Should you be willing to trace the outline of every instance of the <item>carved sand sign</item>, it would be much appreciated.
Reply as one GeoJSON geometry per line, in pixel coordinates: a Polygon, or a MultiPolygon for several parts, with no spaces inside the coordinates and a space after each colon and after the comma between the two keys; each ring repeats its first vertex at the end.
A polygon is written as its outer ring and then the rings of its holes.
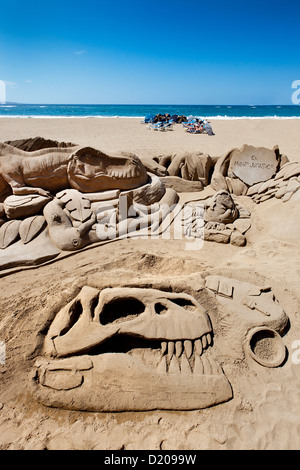
{"type": "Polygon", "coordinates": [[[277,158],[274,149],[269,149],[245,145],[240,149],[236,149],[232,152],[228,172],[229,177],[232,173],[245,183],[250,186],[256,183],[265,181],[273,177],[276,172],[278,164],[277,158]]]}

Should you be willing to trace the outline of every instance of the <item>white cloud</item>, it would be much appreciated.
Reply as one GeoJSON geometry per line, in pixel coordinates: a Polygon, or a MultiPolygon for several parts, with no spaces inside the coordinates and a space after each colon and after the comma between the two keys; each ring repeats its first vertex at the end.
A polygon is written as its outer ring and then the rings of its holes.
{"type": "Polygon", "coordinates": [[[75,51],[76,56],[77,55],[81,55],[86,53],[88,51],[84,50],[78,50],[80,51],[75,51]]]}
{"type": "Polygon", "coordinates": [[[6,80],[4,81],[7,87],[14,88],[16,87],[16,83],[11,81],[6,81],[6,80]]]}
{"type": "Polygon", "coordinates": [[[32,80],[30,79],[25,80],[26,83],[32,83],[32,80]]]}

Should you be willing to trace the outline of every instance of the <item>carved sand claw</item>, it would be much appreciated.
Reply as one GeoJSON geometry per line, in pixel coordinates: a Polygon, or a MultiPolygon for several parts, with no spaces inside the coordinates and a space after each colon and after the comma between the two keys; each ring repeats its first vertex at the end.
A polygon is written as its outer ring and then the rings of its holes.
{"type": "Polygon", "coordinates": [[[34,216],[24,219],[21,223],[19,229],[20,238],[24,244],[28,243],[39,234],[46,224],[46,221],[44,217],[40,215],[41,216],[37,215],[38,216],[34,216]]]}
{"type": "Polygon", "coordinates": [[[19,233],[19,229],[21,224],[21,220],[11,220],[9,221],[4,223],[0,228],[0,248],[3,249],[7,248],[7,247],[13,243],[20,237],[19,233]]]}

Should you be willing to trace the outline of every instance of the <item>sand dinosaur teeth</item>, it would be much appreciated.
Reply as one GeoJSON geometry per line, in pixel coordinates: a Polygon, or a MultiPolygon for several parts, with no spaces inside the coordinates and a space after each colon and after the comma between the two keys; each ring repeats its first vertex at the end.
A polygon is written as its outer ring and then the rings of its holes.
{"type": "Polygon", "coordinates": [[[169,361],[171,360],[175,350],[175,345],[173,341],[169,341],[168,344],[168,346],[167,357],[169,361]]]}
{"type": "Polygon", "coordinates": [[[181,373],[186,375],[190,375],[192,374],[192,370],[189,362],[186,356],[182,354],[180,366],[181,373]]]}
{"type": "Polygon", "coordinates": [[[176,357],[174,355],[170,361],[169,368],[168,372],[171,374],[176,374],[180,373],[180,368],[179,363],[176,357]]]}
{"type": "Polygon", "coordinates": [[[193,340],[161,341],[161,359],[157,367],[157,372],[162,373],[192,375],[202,375],[200,374],[214,375],[223,373],[222,369],[209,353],[205,351],[212,345],[212,337],[211,333],[206,333],[200,338],[193,340]]]}
{"type": "Polygon", "coordinates": [[[116,170],[111,169],[109,173],[109,176],[115,178],[121,179],[126,178],[131,178],[136,176],[136,168],[134,168],[130,170],[130,169],[125,172],[123,171],[125,170],[120,170],[114,169],[116,170]]]}
{"type": "Polygon", "coordinates": [[[161,355],[164,356],[166,354],[167,350],[167,342],[163,341],[161,343],[161,355]]]}
{"type": "Polygon", "coordinates": [[[162,357],[156,369],[157,373],[162,374],[166,374],[167,372],[167,363],[166,356],[162,356],[162,357]]]}
{"type": "Polygon", "coordinates": [[[181,355],[183,350],[183,346],[181,341],[176,341],[175,346],[175,354],[178,359],[181,355]]]}
{"type": "Polygon", "coordinates": [[[161,356],[167,355],[168,361],[170,361],[174,355],[179,359],[183,354],[184,351],[187,359],[190,359],[194,354],[200,356],[202,355],[204,350],[211,346],[212,342],[212,338],[211,333],[208,333],[199,338],[193,341],[192,340],[162,341],[161,344],[161,356]]]}
{"type": "Polygon", "coordinates": [[[195,342],[194,348],[195,352],[195,353],[197,356],[201,356],[203,351],[203,348],[201,339],[197,339],[195,342]]]}
{"type": "Polygon", "coordinates": [[[195,357],[194,368],[193,373],[196,375],[200,375],[204,374],[204,369],[201,357],[197,355],[195,357]]]}
{"type": "Polygon", "coordinates": [[[184,346],[185,352],[187,356],[188,360],[192,355],[193,351],[193,345],[192,341],[188,340],[185,340],[184,342],[184,346]]]}

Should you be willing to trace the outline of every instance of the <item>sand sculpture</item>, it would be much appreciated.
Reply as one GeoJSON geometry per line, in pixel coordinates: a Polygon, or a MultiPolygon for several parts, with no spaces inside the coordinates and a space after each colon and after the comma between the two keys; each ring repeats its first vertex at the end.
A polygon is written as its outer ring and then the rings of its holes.
{"type": "Polygon", "coordinates": [[[187,190],[201,190],[210,183],[210,179],[214,164],[214,160],[207,154],[203,154],[201,151],[196,153],[188,153],[162,156],[158,159],[159,165],[165,168],[168,176],[163,177],[162,181],[168,186],[171,185],[174,189],[186,191],[187,190]]]}
{"type": "Polygon", "coordinates": [[[299,162],[286,162],[287,158],[280,154],[278,147],[272,149],[258,148],[246,145],[239,149],[234,149],[221,158],[214,158],[200,152],[156,157],[143,163],[134,155],[125,153],[118,156],[107,155],[99,150],[88,147],[81,148],[71,143],[61,143],[37,138],[12,143],[17,147],[7,144],[0,144],[0,187],[1,191],[0,216],[0,268],[4,270],[26,265],[38,264],[56,258],[62,253],[78,251],[89,245],[99,243],[106,239],[117,240],[129,234],[133,235],[148,228],[148,233],[156,233],[164,220],[174,209],[179,199],[178,192],[202,190],[209,185],[217,192],[209,199],[185,203],[182,208],[182,235],[220,243],[229,243],[241,247],[247,244],[246,234],[251,227],[250,212],[242,207],[231,195],[247,195],[258,203],[274,196],[285,201],[297,196],[299,185],[299,162]],[[25,151],[21,148],[28,148],[32,151],[25,151]],[[39,145],[43,148],[35,150],[39,145]]]}
{"type": "MultiPolygon", "coordinates": [[[[181,244],[174,244],[169,253],[163,253],[166,244],[156,245],[160,254],[144,251],[139,244],[140,253],[128,243],[128,249],[101,251],[103,240],[115,241],[149,232],[161,233],[164,219],[171,225],[178,218],[186,238],[245,247],[256,209],[250,198],[259,203],[274,196],[286,202],[299,197],[299,163],[286,162],[276,148],[262,152],[263,177],[256,166],[250,167],[247,163],[256,150],[244,147],[218,159],[203,154],[183,155],[145,163],[132,156],[110,157],[98,150],[69,145],[35,150],[42,142],[17,143],[32,149],[31,153],[7,144],[0,144],[0,168],[4,169],[1,186],[0,221],[0,275],[12,274],[17,266],[21,280],[24,267],[31,267],[72,255],[70,264],[60,265],[64,272],[55,282],[51,265],[31,271],[34,279],[24,295],[18,291],[3,301],[14,304],[13,318],[20,317],[30,334],[31,350],[7,322],[19,355],[19,340],[29,376],[23,396],[32,398],[32,405],[39,414],[38,427],[47,413],[60,417],[67,410],[76,411],[76,426],[80,421],[81,412],[95,412],[95,430],[101,428],[98,412],[105,412],[107,421],[114,419],[114,412],[141,412],[155,410],[154,421],[170,410],[179,411],[206,410],[193,416],[192,428],[189,420],[188,437],[196,435],[190,446],[196,449],[202,439],[193,427],[206,419],[210,426],[219,427],[219,416],[225,422],[234,414],[233,424],[223,440],[218,433],[218,445],[230,447],[233,429],[239,432],[241,415],[253,423],[257,416],[254,407],[259,408],[260,385],[265,379],[271,395],[279,373],[284,374],[289,355],[284,337],[290,326],[290,319],[282,305],[285,296],[277,296],[278,286],[265,285],[257,271],[245,262],[240,281],[237,262],[232,269],[229,264],[212,265],[222,247],[204,245],[204,256],[180,254],[181,244]],[[40,164],[46,169],[45,182],[38,170],[30,179],[30,172],[40,164]],[[82,252],[91,245],[99,247],[94,260],[90,252],[82,252]],[[13,172],[7,171],[8,156],[12,156],[13,172]],[[43,279],[43,298],[39,290],[40,272],[43,279]],[[189,194],[180,199],[186,183],[189,194]],[[250,200],[253,214],[245,208],[250,200]],[[60,177],[54,182],[53,170],[60,177]],[[201,188],[197,196],[190,193],[201,188]]],[[[230,247],[223,248],[251,260],[251,249],[230,247]]],[[[19,376],[24,384],[24,362],[14,359],[19,376]]],[[[46,442],[52,431],[45,428],[46,442]]]]}
{"type": "Polygon", "coordinates": [[[225,190],[221,190],[211,197],[203,201],[195,201],[187,203],[184,208],[182,215],[183,226],[186,234],[190,238],[201,238],[206,241],[212,241],[225,244],[230,243],[237,246],[245,246],[247,242],[246,233],[251,227],[251,213],[237,202],[233,200],[232,196],[225,190]]]}
{"type": "MultiPolygon", "coordinates": [[[[152,235],[157,232],[162,222],[174,209],[178,201],[177,191],[173,188],[164,186],[163,179],[148,171],[138,158],[130,154],[124,154],[120,156],[109,156],[99,150],[88,147],[80,148],[53,142],[51,148],[44,148],[28,152],[6,144],[1,144],[0,151],[1,198],[0,209],[0,266],[2,270],[9,269],[19,266],[37,264],[56,258],[60,253],[73,252],[107,239],[112,240],[147,229],[152,235]]],[[[236,237],[230,233],[236,228],[228,224],[243,216],[238,211],[233,202],[235,216],[232,220],[220,215],[225,205],[226,194],[216,196],[219,202],[206,210],[205,240],[209,240],[226,243],[230,240],[237,245],[242,246],[247,242],[243,232],[236,237]],[[218,219],[212,219],[210,214],[220,212],[218,219]]],[[[207,154],[177,156],[170,164],[169,169],[178,179],[176,167],[180,165],[184,172],[201,184],[201,188],[209,183],[209,176],[213,166],[213,161],[207,154]]],[[[44,141],[34,140],[27,142],[16,142],[20,146],[29,146],[46,145],[44,141]]]]}
{"type": "Polygon", "coordinates": [[[206,208],[204,219],[207,222],[215,222],[223,224],[233,223],[237,219],[239,214],[238,209],[235,204],[230,194],[226,191],[220,191],[211,198],[210,203],[206,203],[205,210],[206,208]]]}
{"type": "Polygon", "coordinates": [[[257,203],[265,201],[273,197],[280,199],[284,202],[299,199],[300,177],[300,162],[289,162],[284,165],[274,178],[270,179],[263,183],[258,183],[247,190],[247,195],[250,196],[257,203]]]}
{"type": "Polygon", "coordinates": [[[248,191],[255,191],[256,185],[265,182],[274,178],[279,170],[288,162],[288,158],[280,153],[278,146],[270,149],[248,145],[244,145],[240,149],[234,148],[221,157],[215,157],[199,152],[179,154],[163,155],[156,156],[152,159],[145,159],[145,164],[151,166],[153,172],[162,177],[162,180],[167,187],[172,187],[179,192],[199,191],[209,184],[216,191],[225,190],[236,195],[246,195],[248,191]]]}
{"type": "Polygon", "coordinates": [[[85,286],[77,296],[57,313],[45,336],[45,340],[30,377],[30,390],[39,402],[48,406],[89,411],[111,411],[165,409],[184,410],[204,408],[230,400],[233,395],[232,388],[222,369],[214,352],[215,341],[223,357],[229,354],[237,360],[254,361],[262,367],[279,367],[284,361],[287,353],[280,338],[289,319],[273,295],[271,288],[261,287],[220,276],[209,276],[206,280],[205,289],[213,294],[218,306],[218,322],[222,323],[225,318],[231,318],[216,341],[209,315],[203,307],[190,295],[183,293],[171,293],[156,289],[136,288],[108,288],[101,290],[85,286]]]}
{"type": "Polygon", "coordinates": [[[214,158],[200,152],[156,157],[143,163],[138,157],[125,153],[118,156],[111,156],[90,147],[78,147],[71,143],[62,143],[37,138],[13,142],[15,146],[0,144],[0,188],[1,192],[0,215],[0,269],[8,269],[18,266],[36,264],[56,257],[61,253],[78,251],[89,245],[99,243],[106,239],[117,240],[129,234],[133,235],[148,228],[148,233],[156,233],[163,220],[173,211],[180,198],[176,192],[202,190],[209,185],[217,192],[209,199],[185,203],[182,208],[182,232],[183,236],[239,246],[246,246],[246,234],[251,227],[250,212],[242,207],[231,195],[247,195],[259,202],[274,196],[286,201],[293,197],[299,187],[299,164],[295,162],[284,163],[288,159],[281,155],[278,148],[268,149],[245,145],[240,149],[234,149],[221,158],[214,158]]]}
{"type": "Polygon", "coordinates": [[[240,149],[234,149],[229,152],[223,157],[218,160],[215,166],[211,181],[212,187],[216,190],[224,189],[237,195],[245,195],[250,187],[256,183],[263,182],[273,177],[279,169],[281,164],[286,162],[286,157],[280,155],[279,149],[276,145],[272,150],[261,147],[262,148],[245,145],[240,149]]]}
{"type": "Polygon", "coordinates": [[[136,225],[131,219],[136,219],[136,213],[128,208],[134,205],[137,210],[142,206],[146,207],[144,214],[144,223],[149,225],[149,212],[156,213],[159,220],[160,207],[154,205],[160,201],[165,206],[175,204],[177,200],[177,193],[171,189],[166,189],[158,177],[147,173],[146,169],[139,159],[133,155],[109,156],[100,151],[91,148],[55,147],[29,152],[1,143],[0,173],[1,177],[0,230],[0,246],[2,253],[0,264],[2,269],[35,263],[55,257],[62,251],[74,251],[82,248],[89,244],[101,241],[105,238],[117,238],[128,231],[133,232],[136,225]],[[105,229],[114,223],[115,236],[110,237],[105,229]],[[126,202],[125,212],[121,213],[120,206],[126,202]]]}
{"type": "Polygon", "coordinates": [[[97,289],[84,287],[78,296],[58,313],[49,329],[44,345],[44,357],[38,359],[32,378],[32,389],[38,400],[47,405],[83,410],[98,411],[146,410],[157,409],[192,409],[203,408],[229,400],[232,396],[232,389],[221,368],[209,352],[212,346],[212,329],[208,315],[197,301],[189,295],[169,293],[153,289],[127,288],[117,288],[105,289],[99,293],[97,289]],[[149,394],[149,384],[151,384],[151,394],[149,394]]]}
{"type": "Polygon", "coordinates": [[[55,192],[70,187],[83,192],[93,192],[114,189],[121,189],[126,190],[134,188],[146,183],[147,179],[147,173],[145,168],[137,157],[109,156],[98,150],[87,147],[82,148],[70,153],[70,149],[45,149],[29,155],[19,150],[18,154],[11,152],[9,146],[2,144],[1,152],[5,151],[5,155],[0,160],[0,198],[11,192],[15,195],[34,194],[39,194],[43,196],[48,196],[50,192],[55,192]]]}
{"type": "Polygon", "coordinates": [[[270,286],[259,287],[248,282],[244,282],[222,276],[208,276],[204,286],[213,293],[218,303],[218,321],[223,330],[220,340],[220,346],[223,352],[235,360],[255,361],[262,366],[270,368],[281,366],[285,362],[287,352],[281,337],[288,325],[288,317],[275,297],[270,286]]]}

